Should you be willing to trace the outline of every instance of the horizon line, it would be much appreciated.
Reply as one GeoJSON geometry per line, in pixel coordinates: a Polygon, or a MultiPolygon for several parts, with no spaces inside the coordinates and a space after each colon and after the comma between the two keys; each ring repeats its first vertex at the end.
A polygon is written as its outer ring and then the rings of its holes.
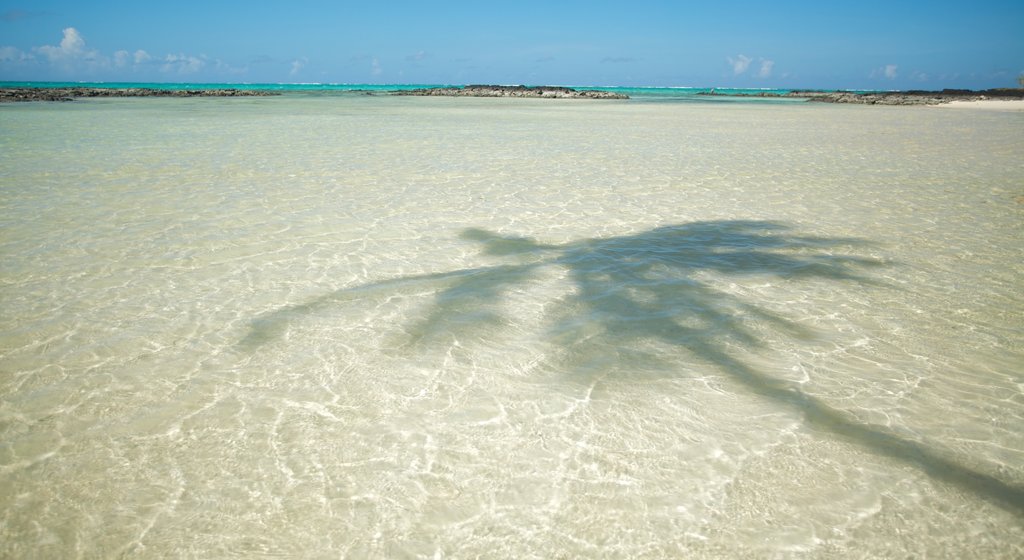
{"type": "MultiPolygon", "coordinates": [[[[161,81],[129,81],[107,80],[94,81],[78,80],[0,80],[0,86],[22,84],[38,84],[44,86],[50,84],[109,85],[109,84],[179,86],[206,85],[255,87],[260,86],[305,86],[348,87],[366,86],[375,87],[462,87],[473,85],[522,86],[533,87],[557,87],[613,89],[688,90],[710,90],[714,89],[729,90],[774,91],[868,91],[886,92],[919,91],[911,89],[886,89],[855,87],[776,87],[710,86],[671,86],[649,85],[638,86],[622,85],[540,84],[512,83],[504,84],[460,83],[412,83],[332,82],[277,82],[161,81]]],[[[983,91],[967,88],[946,88],[928,91],[954,90],[983,91]]],[[[1018,88],[984,88],[987,89],[1022,89],[1018,88]]]]}

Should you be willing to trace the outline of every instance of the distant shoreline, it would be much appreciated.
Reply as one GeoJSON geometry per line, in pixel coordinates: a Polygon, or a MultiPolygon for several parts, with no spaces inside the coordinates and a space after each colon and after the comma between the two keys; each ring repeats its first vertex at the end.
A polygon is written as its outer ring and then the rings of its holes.
{"type": "Polygon", "coordinates": [[[579,90],[572,88],[560,86],[537,86],[533,87],[520,85],[516,86],[488,85],[469,85],[462,87],[423,88],[411,90],[401,90],[393,92],[394,95],[415,96],[444,96],[467,97],[520,97],[543,98],[629,99],[628,95],[602,90],[579,90]]]}
{"type": "MultiPolygon", "coordinates": [[[[1024,89],[1005,88],[982,90],[901,91],[881,92],[874,91],[788,90],[760,91],[725,88],[711,88],[684,94],[679,98],[784,98],[799,101],[846,104],[889,105],[954,105],[964,107],[1012,108],[1024,107],[1024,89]]],[[[43,101],[71,101],[82,98],[157,97],[252,97],[277,96],[289,93],[328,93],[336,90],[290,90],[274,84],[223,84],[181,84],[175,85],[119,84],[108,87],[102,84],[34,84],[0,85],[0,102],[43,101]]],[[[637,100],[648,96],[637,92],[646,88],[577,88],[561,86],[530,86],[520,85],[412,86],[397,84],[393,86],[375,86],[371,89],[337,89],[341,93],[372,95],[582,99],[629,99],[635,92],[637,100]]],[[[701,88],[647,88],[655,90],[701,90],[701,88]]]]}
{"type": "Polygon", "coordinates": [[[65,102],[81,98],[112,97],[230,97],[276,96],[280,93],[267,90],[223,88],[211,89],[163,89],[136,87],[132,88],[72,87],[29,87],[8,87],[0,88],[0,102],[17,102],[40,101],[65,102]]]}
{"type": "MultiPolygon", "coordinates": [[[[73,87],[17,86],[13,87],[0,87],[0,102],[45,101],[72,101],[79,98],[114,97],[218,97],[273,96],[282,95],[282,91],[266,89],[217,88],[173,89],[140,87],[122,88],[93,87],[87,86],[73,87]]],[[[383,90],[378,92],[354,89],[346,92],[353,93],[410,96],[497,97],[578,99],[629,99],[627,95],[608,91],[572,88],[560,86],[534,86],[468,85],[460,87],[427,87],[412,89],[383,90]]]]}
{"type": "Polygon", "coordinates": [[[764,98],[774,97],[789,98],[803,98],[810,102],[879,105],[938,105],[956,102],[979,102],[991,100],[1024,100],[1024,89],[999,88],[979,91],[970,90],[948,89],[937,91],[925,91],[919,90],[884,92],[867,92],[796,90],[784,93],[762,92],[753,94],[735,93],[716,93],[714,90],[695,94],[701,96],[753,97],[764,98]]]}

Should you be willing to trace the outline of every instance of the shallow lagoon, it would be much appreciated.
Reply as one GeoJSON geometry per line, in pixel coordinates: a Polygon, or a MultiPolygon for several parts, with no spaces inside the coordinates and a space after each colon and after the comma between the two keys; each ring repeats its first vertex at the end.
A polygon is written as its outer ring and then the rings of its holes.
{"type": "Polygon", "coordinates": [[[0,106],[0,555],[49,557],[282,555],[324,557],[1017,557],[1024,553],[1024,340],[1023,113],[855,106],[290,96],[258,99],[133,99],[0,106]]]}

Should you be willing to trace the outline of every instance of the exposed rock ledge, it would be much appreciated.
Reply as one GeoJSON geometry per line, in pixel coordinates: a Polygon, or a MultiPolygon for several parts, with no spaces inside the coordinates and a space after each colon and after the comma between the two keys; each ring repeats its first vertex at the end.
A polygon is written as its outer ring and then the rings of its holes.
{"type": "Polygon", "coordinates": [[[35,101],[72,101],[77,98],[100,97],[225,97],[248,96],[266,96],[279,95],[278,93],[264,90],[216,89],[169,90],[144,88],[107,88],[85,87],[8,87],[0,89],[0,102],[35,101]]]}
{"type": "Polygon", "coordinates": [[[550,86],[542,86],[530,87],[521,85],[515,86],[485,85],[468,85],[464,87],[452,87],[428,88],[399,91],[395,91],[394,95],[427,96],[456,96],[479,97],[519,97],[542,98],[576,98],[599,99],[629,99],[626,95],[612,92],[596,90],[576,90],[568,87],[550,86]]]}
{"type": "Polygon", "coordinates": [[[755,97],[778,97],[801,98],[814,102],[883,105],[936,105],[958,101],[977,101],[993,99],[1024,99],[1024,89],[999,88],[979,91],[947,89],[939,91],[927,91],[863,92],[836,91],[832,92],[816,91],[793,91],[785,93],[761,92],[750,94],[720,94],[712,92],[697,94],[714,96],[721,95],[755,97]]]}
{"type": "Polygon", "coordinates": [[[792,97],[805,97],[810,101],[834,103],[870,104],[874,105],[935,105],[947,103],[954,101],[977,101],[991,99],[1024,99],[1024,90],[1016,89],[1000,89],[979,91],[963,90],[947,90],[938,91],[914,91],[892,92],[859,93],[845,92],[792,92],[788,95],[792,97]]]}

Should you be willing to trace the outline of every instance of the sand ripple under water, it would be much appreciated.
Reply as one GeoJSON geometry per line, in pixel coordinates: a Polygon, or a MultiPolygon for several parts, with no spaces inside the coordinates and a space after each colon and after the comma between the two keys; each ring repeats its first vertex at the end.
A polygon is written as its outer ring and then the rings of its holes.
{"type": "Polygon", "coordinates": [[[542,100],[284,97],[261,99],[126,99],[0,108],[0,557],[594,557],[1014,558],[1024,555],[1024,227],[1024,113],[817,105],[614,103],[542,100]]]}

